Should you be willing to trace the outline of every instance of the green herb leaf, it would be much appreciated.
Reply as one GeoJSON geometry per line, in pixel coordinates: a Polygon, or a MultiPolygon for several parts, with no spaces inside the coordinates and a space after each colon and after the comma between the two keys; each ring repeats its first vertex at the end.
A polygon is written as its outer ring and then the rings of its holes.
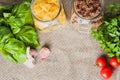
{"type": "Polygon", "coordinates": [[[8,38],[13,38],[14,37],[9,28],[4,26],[0,26],[0,43],[4,43],[8,41],[10,39],[8,38]]]}
{"type": "Polygon", "coordinates": [[[26,60],[26,50],[25,46],[23,42],[18,40],[14,38],[13,38],[9,39],[9,40],[5,45],[3,49],[7,52],[12,54],[15,59],[19,62],[25,62],[26,60]]]}
{"type": "Polygon", "coordinates": [[[12,55],[6,52],[2,52],[2,56],[7,60],[11,61],[15,63],[18,63],[13,57],[12,55]]]}
{"type": "Polygon", "coordinates": [[[38,39],[38,37],[37,33],[36,33],[34,28],[31,26],[23,26],[21,30],[17,35],[16,33],[16,38],[22,41],[27,45],[25,46],[30,46],[35,48],[38,47],[39,47],[39,43],[37,39],[38,39]]]}
{"type": "Polygon", "coordinates": [[[117,56],[117,58],[120,62],[120,2],[118,2],[116,3],[111,4],[107,7],[109,7],[108,12],[105,13],[104,18],[103,24],[100,26],[99,27],[97,32],[91,31],[92,36],[98,41],[103,49],[104,50],[106,51],[108,56],[110,57],[117,56]]]}

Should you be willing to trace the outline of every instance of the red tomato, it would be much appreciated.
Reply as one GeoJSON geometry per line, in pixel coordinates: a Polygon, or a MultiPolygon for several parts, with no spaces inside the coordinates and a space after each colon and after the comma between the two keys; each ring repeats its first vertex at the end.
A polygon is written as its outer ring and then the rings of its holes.
{"type": "Polygon", "coordinates": [[[112,76],[113,70],[113,68],[109,66],[108,66],[104,68],[103,68],[100,73],[100,74],[104,79],[108,79],[112,76]]]}
{"type": "Polygon", "coordinates": [[[120,61],[119,63],[116,57],[112,57],[109,62],[112,67],[117,68],[119,65],[120,67],[120,61]]]}
{"type": "Polygon", "coordinates": [[[101,57],[99,57],[96,61],[96,63],[99,68],[103,68],[106,67],[107,63],[105,58],[101,57]]]}

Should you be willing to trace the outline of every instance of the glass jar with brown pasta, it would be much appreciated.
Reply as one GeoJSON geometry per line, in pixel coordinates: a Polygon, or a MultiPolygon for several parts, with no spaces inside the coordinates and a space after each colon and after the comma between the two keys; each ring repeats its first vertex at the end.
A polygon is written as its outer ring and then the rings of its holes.
{"type": "Polygon", "coordinates": [[[102,24],[103,14],[103,5],[104,7],[103,2],[103,0],[74,0],[73,4],[71,5],[73,6],[71,12],[71,23],[74,25],[78,25],[78,31],[80,32],[89,33],[89,32],[91,29],[96,31],[99,25],[100,26],[102,24]]]}

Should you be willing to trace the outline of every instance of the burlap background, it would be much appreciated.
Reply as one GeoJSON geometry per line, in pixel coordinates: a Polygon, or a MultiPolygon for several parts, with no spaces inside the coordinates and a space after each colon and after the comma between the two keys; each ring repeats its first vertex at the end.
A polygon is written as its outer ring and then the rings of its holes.
{"type": "MultiPolygon", "coordinates": [[[[39,59],[37,64],[34,69],[29,69],[25,66],[22,64],[18,64],[16,65],[8,61],[6,61],[0,54],[0,80],[103,80],[99,75],[100,69],[95,66],[95,62],[96,58],[103,54],[104,54],[99,45],[89,34],[81,34],[77,31],[71,25],[67,25],[69,26],[63,29],[54,31],[46,34],[38,32],[41,45],[42,46],[46,45],[46,44],[50,46],[51,52],[50,57],[44,62],[40,62],[39,59]]],[[[65,8],[66,13],[67,13],[68,22],[69,24],[70,13],[71,1],[73,0],[63,0],[65,8]]],[[[109,80],[120,80],[120,75],[119,77],[120,69],[120,68],[119,68],[115,70],[111,79],[109,80]]],[[[2,1],[2,5],[5,1],[5,3],[15,2],[13,1],[20,1],[18,0],[0,0],[0,4],[2,1]]],[[[107,1],[111,2],[108,0],[105,0],[105,3],[107,3],[107,1]]]]}

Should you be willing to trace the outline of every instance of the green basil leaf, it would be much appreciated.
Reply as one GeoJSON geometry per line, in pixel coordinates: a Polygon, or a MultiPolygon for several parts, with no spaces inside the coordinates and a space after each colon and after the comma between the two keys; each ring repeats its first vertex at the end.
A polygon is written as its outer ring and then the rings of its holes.
{"type": "Polygon", "coordinates": [[[31,12],[30,7],[30,2],[26,1],[23,2],[23,3],[19,5],[16,12],[16,16],[24,19],[25,20],[25,24],[33,25],[33,21],[31,12]]]}
{"type": "Polygon", "coordinates": [[[13,56],[17,61],[21,62],[25,62],[26,60],[26,54],[13,54],[13,56]]]}
{"type": "Polygon", "coordinates": [[[37,33],[36,33],[34,28],[31,26],[23,26],[21,30],[17,35],[16,33],[16,38],[22,41],[27,45],[25,46],[30,46],[35,48],[38,47],[39,47],[38,37],[37,33]]]}
{"type": "Polygon", "coordinates": [[[24,62],[26,59],[25,55],[26,57],[26,48],[23,42],[18,40],[14,38],[10,38],[12,39],[9,39],[8,43],[6,43],[3,49],[7,52],[12,54],[15,59],[19,62],[24,62]],[[20,58],[21,58],[21,59],[20,60],[20,58]]]}
{"type": "Polygon", "coordinates": [[[13,38],[14,37],[9,28],[4,26],[0,26],[0,43],[4,43],[8,41],[10,39],[8,38],[13,38]]]}
{"type": "Polygon", "coordinates": [[[12,55],[6,52],[2,53],[2,56],[7,60],[11,61],[15,63],[18,63],[13,57],[12,55]]]}
{"type": "Polygon", "coordinates": [[[16,18],[15,16],[11,16],[7,21],[11,28],[13,32],[13,34],[17,34],[20,30],[20,27],[24,25],[25,23],[25,19],[23,18],[16,18]]]}

